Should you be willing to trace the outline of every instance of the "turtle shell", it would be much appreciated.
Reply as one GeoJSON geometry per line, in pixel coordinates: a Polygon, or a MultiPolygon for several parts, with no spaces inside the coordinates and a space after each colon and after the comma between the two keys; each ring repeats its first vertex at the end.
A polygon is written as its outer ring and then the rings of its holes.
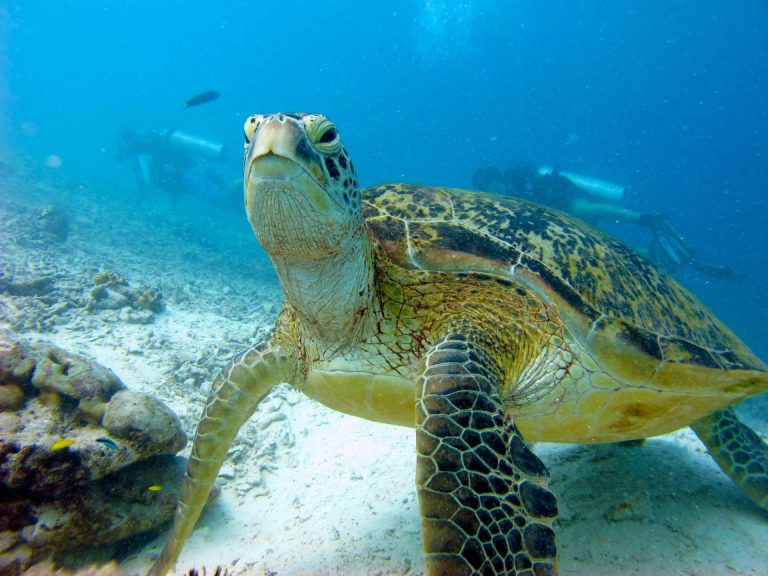
{"type": "MultiPolygon", "coordinates": [[[[667,274],[657,269],[640,254],[612,237],[565,213],[528,201],[480,192],[405,184],[385,184],[363,190],[363,210],[370,233],[393,263],[407,268],[440,271],[474,272],[504,277],[526,286],[555,308],[570,331],[587,348],[594,349],[597,342],[621,341],[623,350],[630,348],[639,356],[655,365],[671,363],[729,370],[766,370],[761,361],[697,299],[667,274]]],[[[611,354],[616,349],[610,346],[594,353],[598,356],[611,354]]]]}

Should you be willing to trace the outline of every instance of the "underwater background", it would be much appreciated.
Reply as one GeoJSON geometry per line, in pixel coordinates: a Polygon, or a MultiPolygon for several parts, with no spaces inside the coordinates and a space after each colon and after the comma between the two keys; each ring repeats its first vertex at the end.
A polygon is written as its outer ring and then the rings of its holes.
{"type": "MultiPolygon", "coordinates": [[[[415,0],[375,3],[345,1],[213,2],[64,1],[8,0],[0,4],[0,151],[6,165],[21,161],[40,170],[38,177],[66,183],[70,194],[90,195],[94,202],[118,201],[136,194],[136,180],[128,165],[116,159],[115,136],[122,129],[141,131],[179,129],[225,144],[226,156],[219,170],[234,181],[239,177],[243,120],[254,112],[309,111],[325,113],[337,123],[364,185],[397,180],[469,188],[474,169],[494,164],[503,170],[523,160],[558,167],[628,186],[624,204],[639,211],[664,213],[700,259],[734,268],[744,279],[716,279],[685,269],[677,277],[704,301],[764,359],[768,357],[767,331],[768,241],[768,5],[758,0],[725,3],[716,1],[440,1],[415,0]],[[185,99],[204,90],[218,90],[222,98],[203,106],[182,110],[185,99]]],[[[235,185],[227,197],[193,197],[177,215],[158,198],[146,199],[126,217],[138,219],[158,201],[160,216],[185,220],[191,242],[205,237],[227,249],[227,237],[251,234],[240,208],[241,192],[235,185]],[[210,225],[211,205],[235,206],[210,225]]],[[[241,256],[264,258],[255,241],[229,246],[241,256]]],[[[636,231],[617,226],[611,231],[639,246],[646,241],[636,231]]]]}
{"type": "MultiPolygon", "coordinates": [[[[625,185],[622,205],[642,213],[662,213],[701,261],[733,269],[734,278],[716,278],[685,265],[674,274],[766,362],[768,352],[768,4],[761,0],[715,1],[444,0],[231,2],[107,0],[0,0],[0,345],[8,324],[39,353],[43,341],[85,355],[113,369],[132,391],[157,397],[179,417],[179,429],[191,435],[210,388],[210,379],[228,358],[264,337],[280,307],[281,291],[270,262],[256,241],[244,215],[241,170],[244,120],[253,113],[300,111],[324,113],[334,121],[355,164],[361,186],[397,181],[470,188],[475,170],[494,166],[503,171],[525,161],[625,185]],[[183,134],[196,154],[168,158],[167,180],[146,185],[139,160],[147,147],[183,134]],[[184,103],[211,90],[209,101],[184,103]]],[[[318,573],[419,573],[421,558],[411,431],[329,413],[293,389],[276,390],[243,429],[219,477],[223,496],[205,513],[182,557],[182,573],[232,557],[233,574],[318,573]]],[[[564,574],[596,574],[610,564],[613,574],[767,574],[765,516],[724,476],[688,428],[651,440],[640,450],[608,445],[542,445],[535,448],[553,472],[552,485],[561,505],[558,544],[564,574]]],[[[128,573],[143,573],[164,542],[164,533],[87,556],[68,543],[52,543],[63,565],[116,558],[128,573]]],[[[175,503],[170,466],[139,481],[120,467],[119,476],[146,502],[175,503]]],[[[69,430],[51,429],[51,438],[33,440],[56,457],[93,453],[94,442],[69,430]]],[[[641,250],[649,246],[650,232],[632,224],[604,222],[600,226],[641,250]]],[[[739,407],[760,433],[768,431],[768,394],[739,407]]],[[[125,440],[98,437],[98,450],[118,456],[125,440]]]]}

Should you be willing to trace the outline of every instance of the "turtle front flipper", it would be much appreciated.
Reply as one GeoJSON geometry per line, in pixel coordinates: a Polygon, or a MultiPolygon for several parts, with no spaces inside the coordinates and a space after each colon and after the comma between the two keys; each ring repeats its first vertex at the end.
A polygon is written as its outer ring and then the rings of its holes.
{"type": "Polygon", "coordinates": [[[755,432],[740,420],[732,407],[715,412],[691,425],[692,429],[706,446],[710,454],[725,473],[756,503],[764,509],[768,511],[768,447],[755,432]]]}
{"type": "Polygon", "coordinates": [[[268,340],[235,357],[216,377],[201,419],[198,424],[190,457],[187,466],[182,494],[174,516],[172,532],[161,554],[148,572],[148,576],[162,576],[172,568],[191,533],[202,511],[223,462],[234,439],[242,425],[254,412],[259,403],[266,397],[272,387],[280,382],[292,381],[297,361],[268,340]]]}
{"type": "Polygon", "coordinates": [[[499,378],[485,354],[462,334],[452,334],[439,342],[425,358],[421,377],[417,386],[417,484],[422,520],[426,572],[427,576],[480,574],[513,575],[556,575],[555,540],[552,524],[557,514],[556,498],[547,488],[548,473],[544,465],[528,448],[513,421],[505,412],[499,398],[499,378]]]}

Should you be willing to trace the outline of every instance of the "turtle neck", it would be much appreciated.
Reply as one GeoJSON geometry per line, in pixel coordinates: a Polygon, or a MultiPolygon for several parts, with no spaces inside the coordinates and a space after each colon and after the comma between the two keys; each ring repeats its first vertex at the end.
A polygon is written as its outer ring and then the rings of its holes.
{"type": "Polygon", "coordinates": [[[340,242],[338,252],[322,259],[291,259],[278,256],[272,259],[288,302],[296,311],[301,326],[315,342],[319,350],[336,352],[358,343],[372,327],[374,271],[371,242],[362,224],[340,242]]]}

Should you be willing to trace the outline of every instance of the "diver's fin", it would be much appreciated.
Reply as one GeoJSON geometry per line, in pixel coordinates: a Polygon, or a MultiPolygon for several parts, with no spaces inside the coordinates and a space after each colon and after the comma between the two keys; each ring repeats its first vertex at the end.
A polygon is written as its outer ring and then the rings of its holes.
{"type": "Polygon", "coordinates": [[[713,277],[727,279],[737,279],[742,280],[746,278],[746,276],[735,271],[730,267],[712,264],[699,261],[700,260],[693,259],[690,263],[691,267],[700,272],[713,277]]]}

